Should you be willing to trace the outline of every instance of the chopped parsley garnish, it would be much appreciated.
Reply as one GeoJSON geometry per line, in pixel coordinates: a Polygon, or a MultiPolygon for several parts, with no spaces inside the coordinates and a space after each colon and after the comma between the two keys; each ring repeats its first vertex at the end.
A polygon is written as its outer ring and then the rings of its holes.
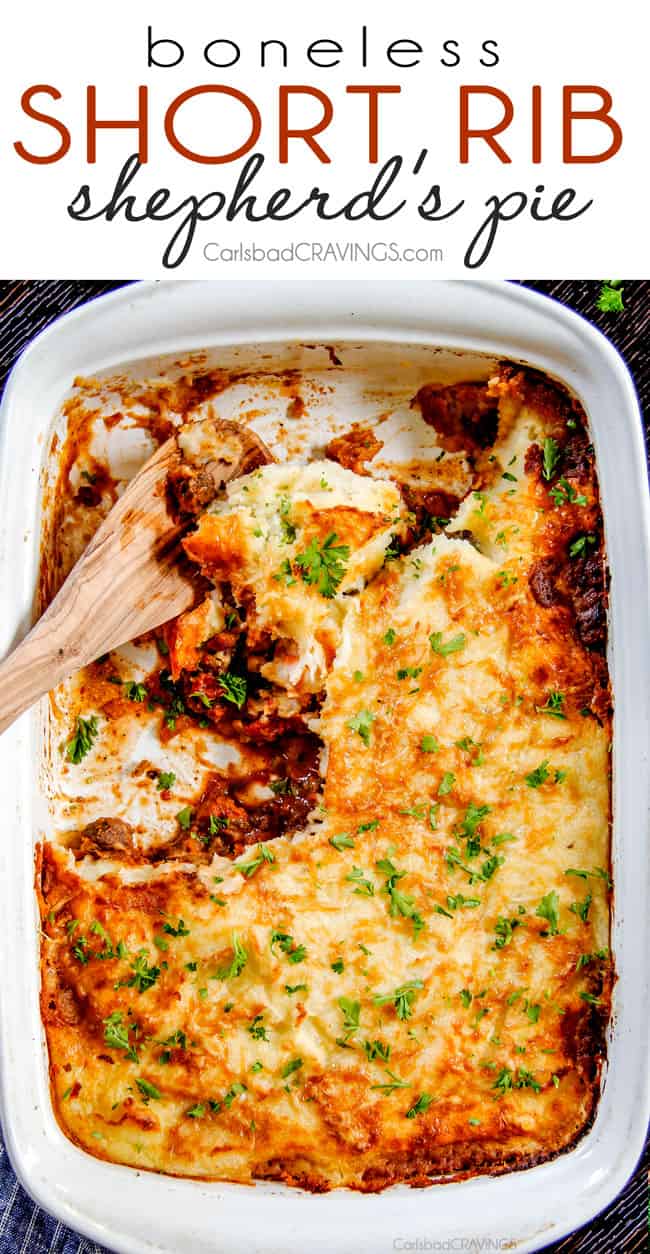
{"type": "Polygon", "coordinates": [[[565,477],[561,477],[558,481],[550,490],[550,494],[554,501],[556,507],[562,507],[568,504],[577,504],[581,506],[587,505],[587,499],[583,494],[578,494],[565,477]]]}
{"type": "Polygon", "coordinates": [[[94,955],[94,956],[100,959],[107,959],[126,956],[126,951],[121,941],[119,956],[117,951],[114,947],[110,937],[103,925],[98,920],[93,920],[90,925],[90,931],[101,938],[104,943],[104,949],[94,955]]]}
{"type": "Polygon", "coordinates": [[[182,829],[186,831],[190,829],[193,817],[193,811],[191,807],[185,806],[176,816],[178,822],[182,829]]]}
{"type": "Polygon", "coordinates": [[[176,780],[176,776],[174,772],[158,772],[157,787],[158,791],[163,791],[170,790],[173,786],[176,780]]]}
{"type": "Polygon", "coordinates": [[[355,847],[353,838],[349,834],[344,832],[335,835],[330,838],[329,842],[337,851],[342,852],[343,849],[355,847]]]}
{"type": "Polygon", "coordinates": [[[587,893],[585,899],[581,902],[574,902],[569,906],[569,910],[580,918],[583,923],[588,923],[589,919],[589,910],[591,905],[592,899],[591,893],[587,893]]]}
{"type": "Polygon", "coordinates": [[[437,795],[442,796],[448,795],[453,789],[455,782],[455,776],[453,772],[445,772],[442,777],[441,781],[438,788],[437,795]]]}
{"type": "MultiPolygon", "coordinates": [[[[87,952],[88,942],[84,936],[80,936],[72,948],[73,956],[83,965],[87,964],[89,960],[89,956],[87,952]]],[[[78,924],[78,920],[74,922],[78,924]]]]}
{"type": "Polygon", "coordinates": [[[423,667],[417,667],[409,666],[397,670],[397,679],[400,681],[410,678],[415,679],[419,677],[423,670],[423,667]]]}
{"type": "MultiPolygon", "coordinates": [[[[223,1105],[229,1109],[236,1097],[243,1095],[247,1090],[246,1085],[241,1082],[234,1082],[228,1091],[224,1096],[223,1101],[223,1105]]],[[[220,1108],[221,1103],[210,1102],[212,1110],[220,1108]]]]}
{"type": "Polygon", "coordinates": [[[412,1119],[425,1112],[434,1100],[432,1096],[427,1093],[422,1093],[414,1104],[406,1111],[406,1118],[412,1119]]]}
{"type": "Polygon", "coordinates": [[[539,934],[544,935],[557,935],[559,930],[559,898],[557,892],[551,891],[543,897],[535,911],[535,915],[548,921],[549,927],[547,931],[539,934]]]}
{"type": "Polygon", "coordinates": [[[169,698],[169,704],[162,703],[165,709],[164,720],[165,725],[171,730],[175,730],[177,717],[187,713],[182,690],[173,680],[168,670],[162,670],[159,676],[160,686],[169,698]]]}
{"type": "Polygon", "coordinates": [[[500,1072],[492,1087],[500,1092],[501,1096],[513,1088],[513,1074],[509,1067],[503,1067],[500,1072]]]}
{"type": "Polygon", "coordinates": [[[297,992],[302,991],[307,992],[309,987],[305,984],[299,984],[294,986],[285,985],[285,990],[288,995],[292,995],[297,992]]]}
{"type": "Polygon", "coordinates": [[[134,962],[130,964],[133,975],[126,980],[119,982],[115,987],[134,987],[139,993],[143,993],[153,986],[159,977],[161,968],[149,965],[149,955],[147,950],[142,948],[136,956],[134,962]]]}
{"type": "Polygon", "coordinates": [[[589,870],[578,868],[569,868],[565,870],[565,875],[577,877],[586,880],[590,878],[601,879],[606,883],[608,887],[612,887],[612,882],[608,872],[603,868],[597,867],[589,870]]]}
{"type": "Polygon", "coordinates": [[[391,993],[375,995],[373,999],[375,1005],[393,1004],[399,1020],[406,1020],[411,1017],[413,1003],[417,992],[424,987],[423,982],[419,979],[406,982],[391,993]]]}
{"type": "Polygon", "coordinates": [[[475,741],[472,737],[466,736],[455,742],[454,746],[471,755],[472,750],[476,749],[477,751],[471,763],[472,766],[477,766],[483,763],[482,743],[475,741]]]}
{"type": "Polygon", "coordinates": [[[378,1058],[387,1063],[390,1056],[390,1045],[386,1044],[376,1038],[372,1042],[368,1040],[364,1041],[363,1048],[369,1061],[376,1061],[378,1058]]]}
{"type": "MultiPolygon", "coordinates": [[[[468,866],[463,860],[458,849],[453,846],[446,850],[445,861],[449,870],[461,869],[469,878],[470,885],[488,881],[505,860],[502,856],[494,855],[489,855],[479,869],[468,866]]],[[[475,852],[467,856],[476,856],[475,852]]]]}
{"type": "Polygon", "coordinates": [[[382,891],[390,897],[389,913],[392,918],[400,915],[411,920],[413,925],[413,935],[415,940],[426,924],[417,910],[414,898],[398,889],[397,884],[408,872],[399,869],[394,865],[390,858],[386,857],[376,863],[377,870],[387,877],[382,891]]]}
{"type": "Polygon", "coordinates": [[[541,1086],[532,1073],[528,1070],[520,1067],[517,1071],[517,1075],[514,1081],[514,1087],[518,1089],[529,1088],[538,1094],[541,1090],[541,1086]]]}
{"type": "Polygon", "coordinates": [[[214,704],[213,699],[209,698],[205,692],[196,690],[190,693],[188,697],[198,699],[203,706],[207,709],[211,709],[214,704]]]}
{"type": "Polygon", "coordinates": [[[495,926],[495,941],[493,945],[494,949],[499,950],[510,944],[515,929],[520,926],[520,920],[516,918],[508,918],[504,916],[498,916],[495,926]]]}
{"type": "Polygon", "coordinates": [[[129,700],[135,703],[143,703],[147,697],[147,691],[144,683],[132,681],[126,685],[126,695],[129,700]]]}
{"type": "Polygon", "coordinates": [[[295,557],[295,564],[299,567],[303,581],[309,585],[316,586],[321,595],[329,599],[333,597],[345,574],[345,565],[350,555],[349,545],[335,544],[338,538],[335,532],[330,532],[320,546],[317,537],[313,538],[306,550],[295,557]]]}
{"type": "Polygon", "coordinates": [[[277,582],[283,582],[288,587],[296,584],[297,581],[293,575],[290,559],[286,558],[282,561],[278,570],[273,577],[277,582]]]}
{"type": "Polygon", "coordinates": [[[380,825],[380,819],[375,819],[358,825],[357,830],[357,834],[361,834],[365,832],[377,829],[380,825]]]}
{"type": "Polygon", "coordinates": [[[346,726],[351,730],[358,733],[364,744],[368,747],[370,743],[371,727],[376,716],[369,711],[364,709],[346,721],[346,726]]]}
{"type": "Polygon", "coordinates": [[[594,547],[597,543],[597,538],[595,534],[591,533],[585,533],[574,540],[569,546],[568,552],[570,558],[574,558],[586,556],[588,549],[594,547]]]}
{"type": "Polygon", "coordinates": [[[609,955],[609,951],[606,947],[593,952],[585,952],[580,955],[576,963],[576,971],[580,971],[584,967],[596,961],[607,961],[609,955]]]}
{"type": "Polygon", "coordinates": [[[393,628],[389,628],[386,632],[383,637],[383,641],[388,647],[392,647],[394,645],[396,638],[396,633],[393,628]]]}
{"type": "Polygon", "coordinates": [[[442,638],[442,632],[434,632],[429,637],[431,648],[437,654],[444,657],[460,651],[465,647],[466,641],[466,636],[462,633],[460,633],[445,643],[442,638]]]}
{"type": "Polygon", "coordinates": [[[203,1117],[206,1111],[206,1107],[204,1103],[196,1103],[193,1107],[189,1108],[185,1113],[187,1117],[194,1118],[199,1118],[203,1117]]]}
{"type": "Polygon", "coordinates": [[[116,1011],[103,1021],[104,1025],[104,1039],[107,1046],[116,1049],[124,1050],[127,1058],[135,1062],[140,1061],[135,1047],[130,1043],[128,1033],[136,1025],[124,1025],[122,1021],[122,1015],[121,1011],[116,1011]]]}
{"type": "Polygon", "coordinates": [[[275,952],[274,947],[277,944],[290,963],[297,964],[303,961],[306,956],[306,949],[304,945],[296,945],[291,935],[278,930],[273,930],[271,936],[270,947],[272,952],[275,952]]]}
{"type": "Polygon", "coordinates": [[[269,1039],[266,1027],[263,1022],[263,1018],[262,1014],[257,1014],[252,1021],[247,1030],[253,1039],[258,1040],[269,1041],[269,1039]]]}
{"type": "Polygon", "coordinates": [[[475,857],[480,851],[481,847],[478,829],[484,820],[491,812],[491,807],[486,805],[478,806],[471,802],[458,828],[458,834],[467,840],[467,858],[475,857]]]}
{"type": "Polygon", "coordinates": [[[374,884],[364,877],[364,873],[361,868],[354,866],[351,872],[346,875],[346,881],[351,882],[355,884],[354,894],[365,896],[374,896],[374,884]]]}
{"type": "Polygon", "coordinates": [[[270,864],[274,864],[276,860],[272,851],[265,844],[258,844],[255,856],[249,862],[243,863],[238,862],[234,864],[235,868],[246,878],[251,878],[264,863],[270,864]]]}
{"type": "Polygon", "coordinates": [[[272,792],[277,796],[294,795],[293,785],[290,779],[285,777],[270,782],[269,786],[272,792]]]}
{"type": "Polygon", "coordinates": [[[289,544],[295,541],[297,533],[297,528],[291,521],[289,516],[290,506],[290,501],[288,497],[283,497],[280,502],[279,509],[280,522],[283,544],[289,544]]]}
{"type": "Polygon", "coordinates": [[[525,776],[525,780],[529,787],[534,788],[538,788],[548,780],[550,774],[549,769],[549,764],[548,760],[543,760],[539,766],[525,776]]]}
{"type": "Polygon", "coordinates": [[[395,1075],[390,1069],[385,1068],[385,1072],[389,1077],[390,1083],[372,1085],[372,1090],[378,1090],[388,1095],[392,1094],[395,1090],[410,1087],[410,1082],[404,1080],[395,1075]]]}
{"type": "Polygon", "coordinates": [[[246,678],[229,672],[219,678],[219,685],[222,690],[224,699],[233,704],[240,710],[246,701],[247,691],[247,683],[246,678]]]}
{"type": "Polygon", "coordinates": [[[281,1072],[282,1079],[286,1079],[300,1069],[303,1065],[303,1060],[301,1057],[297,1057],[286,1063],[281,1072]]]}
{"type": "Polygon", "coordinates": [[[560,456],[560,449],[558,443],[551,437],[544,439],[543,452],[543,476],[545,480],[549,481],[555,472],[560,456]]]}
{"type": "Polygon", "coordinates": [[[360,1027],[360,1003],[345,997],[341,997],[337,999],[337,1003],[343,1015],[343,1029],[346,1042],[360,1027]]]}
{"type": "Polygon", "coordinates": [[[399,558],[400,554],[399,538],[393,534],[390,538],[389,543],[385,550],[384,557],[384,564],[399,558]]]}
{"type": "Polygon", "coordinates": [[[342,974],[344,970],[344,963],[343,959],[339,958],[330,964],[331,970],[338,974],[342,974]]]}
{"type": "Polygon", "coordinates": [[[87,719],[77,716],[74,733],[66,746],[66,755],[69,761],[78,765],[89,752],[98,734],[98,717],[94,715],[87,719]]]}
{"type": "Polygon", "coordinates": [[[136,1078],[136,1084],[146,1101],[151,1099],[160,1100],[162,1095],[158,1088],[144,1079],[136,1078]]]}
{"type": "Polygon", "coordinates": [[[602,284],[600,292],[597,301],[597,307],[600,312],[620,312],[624,310],[622,284],[622,280],[605,280],[602,284]]]}
{"type": "Polygon", "coordinates": [[[177,925],[174,925],[168,921],[165,922],[163,926],[163,932],[176,938],[186,936],[190,934],[190,930],[186,925],[183,919],[179,917],[177,925]]]}
{"type": "Polygon", "coordinates": [[[244,969],[248,959],[248,954],[246,949],[240,940],[237,934],[233,932],[231,937],[232,943],[233,955],[230,964],[224,966],[217,971],[217,978],[223,981],[230,979],[239,977],[244,969]]]}
{"type": "Polygon", "coordinates": [[[164,1064],[169,1064],[171,1060],[171,1050],[175,1048],[183,1050],[187,1050],[187,1039],[184,1031],[178,1029],[167,1038],[157,1043],[165,1047],[160,1056],[159,1061],[164,1064]]]}
{"type": "Polygon", "coordinates": [[[561,720],[566,720],[566,715],[563,711],[563,707],[565,699],[564,694],[558,691],[549,691],[547,698],[547,703],[543,706],[536,706],[536,712],[551,716],[561,720]]]}
{"type": "Polygon", "coordinates": [[[467,1009],[469,1008],[473,999],[471,992],[467,988],[460,990],[459,997],[464,1008],[467,1009]]]}
{"type": "Polygon", "coordinates": [[[435,736],[431,734],[428,734],[423,736],[420,743],[420,747],[423,752],[431,752],[435,753],[439,751],[440,746],[435,736]]]}
{"type": "Polygon", "coordinates": [[[450,910],[455,910],[461,908],[477,908],[481,903],[479,898],[464,897],[460,892],[459,894],[447,896],[447,905],[450,910]]]}

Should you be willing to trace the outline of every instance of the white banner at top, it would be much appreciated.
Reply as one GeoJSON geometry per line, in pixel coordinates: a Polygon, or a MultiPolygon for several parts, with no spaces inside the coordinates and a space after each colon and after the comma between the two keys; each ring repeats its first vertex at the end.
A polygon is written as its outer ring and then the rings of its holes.
{"type": "Polygon", "coordinates": [[[106,7],[70,0],[61,5],[27,0],[4,16],[0,84],[0,158],[4,186],[0,203],[0,273],[5,277],[369,278],[646,276],[649,254],[643,203],[646,172],[643,6],[634,0],[520,4],[520,0],[360,6],[335,0],[322,10],[293,0],[249,0],[238,6],[116,0],[106,7]]]}

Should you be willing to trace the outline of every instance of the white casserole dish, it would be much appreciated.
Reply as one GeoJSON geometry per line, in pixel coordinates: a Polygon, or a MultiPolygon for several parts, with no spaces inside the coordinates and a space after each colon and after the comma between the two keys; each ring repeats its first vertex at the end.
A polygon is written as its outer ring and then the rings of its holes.
{"type": "Polygon", "coordinates": [[[649,1113],[648,838],[650,691],[648,653],[650,634],[650,519],[643,438],[634,387],[621,359],[600,333],[561,306],[507,283],[415,282],[141,283],[94,302],[56,322],[31,345],[12,373],[2,404],[0,503],[0,650],[4,654],[29,626],[38,576],[41,468],[54,415],[75,374],[89,375],[136,359],[222,346],[317,344],[380,344],[442,348],[468,366],[478,354],[527,362],[562,380],[580,397],[589,417],[599,472],[611,581],[609,661],[615,702],[613,863],[615,890],[612,943],[618,975],[606,1075],[595,1124],[574,1150],[547,1164],[494,1179],[486,1177],[416,1191],[400,1185],[376,1196],[339,1191],[317,1197],[265,1182],[245,1192],[243,1186],[176,1179],[104,1163],[85,1154],[63,1136],[52,1113],[38,999],[38,937],[33,886],[33,846],[48,824],[38,769],[42,712],[25,715],[0,741],[0,767],[7,825],[0,853],[0,926],[5,957],[0,991],[2,1119],[11,1161],[23,1184],[39,1204],[79,1231],[123,1254],[207,1254],[212,1251],[302,1254],[305,1246],[331,1254],[368,1254],[410,1248],[461,1248],[460,1241],[499,1241],[497,1248],[533,1251],[587,1221],[614,1198],[631,1174],[643,1146],[649,1113]]]}

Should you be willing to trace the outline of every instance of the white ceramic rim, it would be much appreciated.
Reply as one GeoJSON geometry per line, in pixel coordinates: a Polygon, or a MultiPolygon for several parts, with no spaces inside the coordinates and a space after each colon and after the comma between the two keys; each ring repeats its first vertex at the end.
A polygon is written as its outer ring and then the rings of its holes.
{"type": "Polygon", "coordinates": [[[469,281],[305,282],[181,282],[138,283],[91,302],[54,323],[28,347],[11,374],[0,410],[0,649],[4,653],[30,622],[38,558],[39,473],[42,451],[35,438],[39,418],[44,432],[72,377],[162,353],[233,344],[385,341],[446,347],[527,362],[562,380],[578,394],[588,412],[598,463],[611,576],[610,662],[616,707],[614,738],[614,910],[612,940],[618,972],[606,1079],[594,1126],[574,1150],[545,1165],[497,1178],[484,1177],[414,1191],[402,1185],[375,1196],[339,1191],[317,1197],[269,1183],[255,1186],[195,1183],[96,1161],[64,1138],[51,1113],[38,1004],[37,943],[32,847],[40,810],[33,777],[41,722],[38,710],[24,716],[0,739],[0,772],[7,822],[0,853],[0,926],[5,958],[0,989],[0,1097],[7,1148],[17,1176],[38,1204],[81,1233],[124,1254],[301,1254],[305,1247],[323,1254],[378,1254],[428,1240],[431,1248],[473,1248],[459,1242],[493,1242],[474,1248],[536,1250],[586,1222],[613,1200],[631,1175],[643,1147],[649,1112],[649,859],[650,599],[650,516],[643,435],[635,389],[622,359],[600,332],[561,305],[510,283],[469,281]]]}

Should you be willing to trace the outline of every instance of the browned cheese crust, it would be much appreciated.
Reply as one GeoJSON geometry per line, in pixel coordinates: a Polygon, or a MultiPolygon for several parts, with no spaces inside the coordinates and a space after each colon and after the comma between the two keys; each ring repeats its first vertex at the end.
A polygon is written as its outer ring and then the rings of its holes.
{"type": "MultiPolygon", "coordinates": [[[[364,1191],[530,1167],[572,1147],[591,1125],[597,1105],[614,973],[609,953],[611,697],[606,659],[607,582],[598,487],[585,416],[577,402],[546,377],[505,364],[490,382],[424,387],[414,401],[446,453],[466,452],[474,486],[460,503],[442,485],[427,504],[399,481],[379,479],[369,464],[383,447],[373,428],[357,426],[331,441],[315,470],[276,459],[220,493],[196,464],[176,475],[175,490],[190,523],[186,551],[205,579],[198,605],[148,642],[155,656],[144,678],[131,680],[123,658],[112,654],[81,674],[67,718],[97,716],[101,731],[69,766],[87,790],[107,754],[115,761],[114,809],[75,827],[74,820],[39,850],[36,880],[42,920],[42,1014],[47,1036],[54,1108],[64,1133],[95,1157],[171,1174],[248,1182],[269,1178],[318,1192],[344,1186],[364,1191]],[[185,783],[147,757],[127,767],[140,799],[154,798],[163,818],[154,829],[121,803],[120,761],[144,728],[164,756],[189,743],[202,770],[185,783]]],[[[100,513],[114,493],[105,468],[94,462],[74,501],[100,513]]],[[[61,472],[68,477],[82,435],[73,420],[61,472]]]]}

